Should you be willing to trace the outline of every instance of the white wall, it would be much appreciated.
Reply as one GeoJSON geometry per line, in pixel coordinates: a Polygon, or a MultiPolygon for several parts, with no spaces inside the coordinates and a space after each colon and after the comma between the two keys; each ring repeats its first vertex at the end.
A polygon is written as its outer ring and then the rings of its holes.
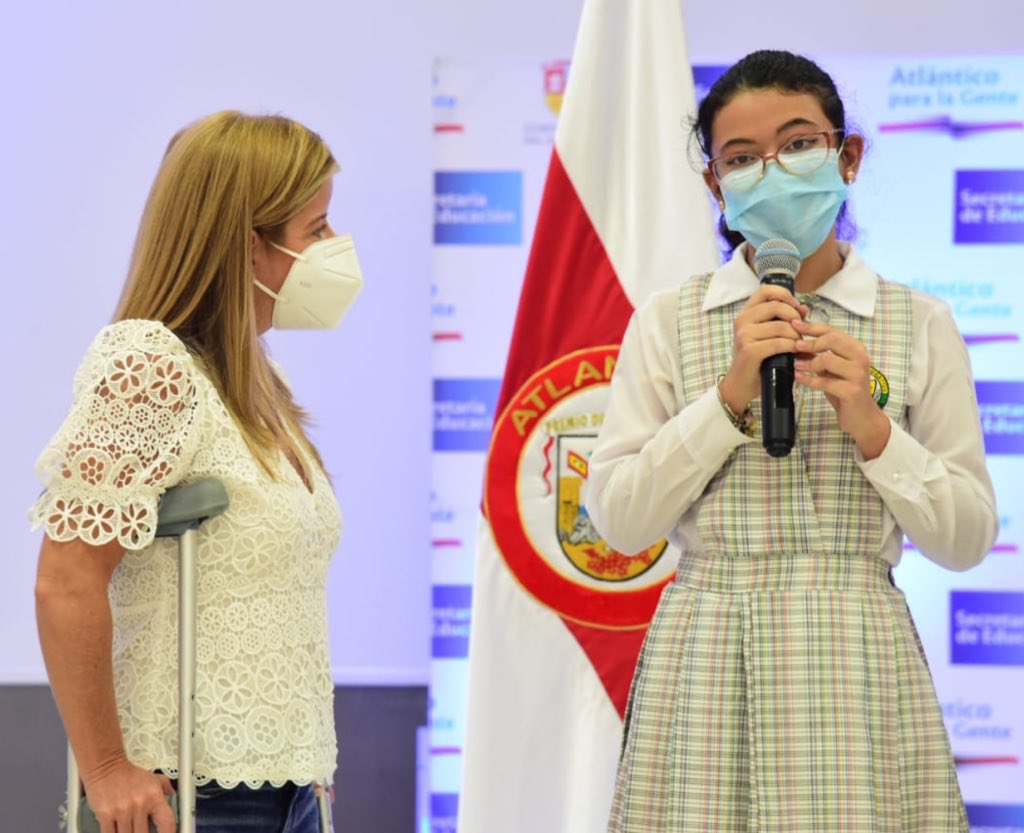
{"type": "MultiPolygon", "coordinates": [[[[815,55],[875,53],[924,54],[975,53],[1021,53],[1024,49],[1024,17],[1019,0],[948,0],[926,4],[917,0],[870,0],[789,5],[758,0],[681,0],[692,60],[707,63],[731,61],[756,48],[784,48],[815,55]]],[[[569,55],[583,0],[521,0],[499,4],[490,0],[432,0],[431,44],[436,54],[458,56],[514,54],[569,55]]]]}
{"type": "MultiPolygon", "coordinates": [[[[570,57],[581,1],[374,0],[360,4],[302,0],[285,3],[231,0],[181,0],[173,4],[103,0],[88,4],[42,0],[5,7],[0,40],[0,254],[5,321],[0,340],[8,365],[1,402],[7,450],[0,490],[0,533],[4,554],[0,598],[0,682],[41,681],[43,674],[34,634],[32,587],[38,534],[28,533],[24,512],[37,491],[31,465],[68,406],[71,376],[84,348],[113,311],[141,207],[166,141],[176,129],[197,116],[222,108],[283,112],[322,132],[344,167],[335,187],[334,225],[355,234],[369,286],[337,334],[271,334],[270,344],[320,425],[316,432],[346,513],[346,532],[331,575],[333,654],[339,682],[417,683],[427,681],[429,645],[429,311],[431,208],[430,68],[434,56],[528,55],[570,57]]],[[[692,59],[723,63],[757,47],[785,47],[819,56],[861,53],[1007,53],[1024,51],[1019,0],[989,0],[940,7],[911,0],[791,7],[741,0],[728,4],[683,0],[692,59]]]]}

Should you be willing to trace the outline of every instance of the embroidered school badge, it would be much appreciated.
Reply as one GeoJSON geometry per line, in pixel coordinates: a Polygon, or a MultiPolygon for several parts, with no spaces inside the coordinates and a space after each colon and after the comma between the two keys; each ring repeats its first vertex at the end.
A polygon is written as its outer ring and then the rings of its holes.
{"type": "Polygon", "coordinates": [[[871,395],[881,409],[884,407],[889,397],[889,384],[887,378],[876,368],[872,366],[869,369],[870,377],[869,388],[871,395]]]}

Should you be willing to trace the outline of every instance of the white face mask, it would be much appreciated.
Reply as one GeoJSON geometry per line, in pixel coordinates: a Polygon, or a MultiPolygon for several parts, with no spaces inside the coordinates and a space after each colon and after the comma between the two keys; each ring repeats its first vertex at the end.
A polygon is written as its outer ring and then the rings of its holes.
{"type": "Polygon", "coordinates": [[[351,235],[343,235],[314,242],[300,254],[271,242],[274,247],[290,255],[295,259],[279,291],[275,293],[254,277],[254,284],[275,300],[271,325],[277,329],[331,329],[337,326],[361,290],[364,283],[351,235]]]}

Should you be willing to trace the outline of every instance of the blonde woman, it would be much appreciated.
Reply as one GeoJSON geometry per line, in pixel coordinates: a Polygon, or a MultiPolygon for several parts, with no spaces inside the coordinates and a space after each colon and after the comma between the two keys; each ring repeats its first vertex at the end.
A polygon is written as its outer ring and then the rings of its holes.
{"type": "Polygon", "coordinates": [[[172,140],[150,193],[116,320],[97,335],[76,375],[72,408],[36,465],[45,490],[31,514],[44,529],[36,586],[38,631],[51,685],[102,833],[170,833],[176,825],[166,799],[176,776],[176,546],[154,537],[157,502],[165,489],[200,478],[217,477],[227,488],[231,508],[203,528],[199,543],[196,784],[198,830],[307,833],[318,825],[312,783],[334,773],[336,752],[325,608],[325,575],[340,535],[340,512],[320,458],[303,428],[304,416],[258,338],[272,326],[322,328],[336,325],[362,285],[350,238],[335,236],[327,217],[336,162],[320,136],[287,118],[222,112],[189,125],[172,140]]]}

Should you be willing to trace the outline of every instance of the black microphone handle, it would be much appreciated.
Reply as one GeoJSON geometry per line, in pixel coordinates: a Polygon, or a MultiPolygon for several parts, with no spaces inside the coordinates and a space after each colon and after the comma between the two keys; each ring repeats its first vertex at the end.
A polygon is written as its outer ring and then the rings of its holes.
{"type": "MultiPolygon", "coordinates": [[[[767,357],[761,364],[761,402],[762,442],[767,453],[773,457],[784,457],[790,453],[795,443],[795,410],[793,396],[794,372],[794,355],[790,352],[767,357]]],[[[794,288],[794,280],[789,274],[766,274],[761,283],[782,286],[792,293],[794,288]]]]}

